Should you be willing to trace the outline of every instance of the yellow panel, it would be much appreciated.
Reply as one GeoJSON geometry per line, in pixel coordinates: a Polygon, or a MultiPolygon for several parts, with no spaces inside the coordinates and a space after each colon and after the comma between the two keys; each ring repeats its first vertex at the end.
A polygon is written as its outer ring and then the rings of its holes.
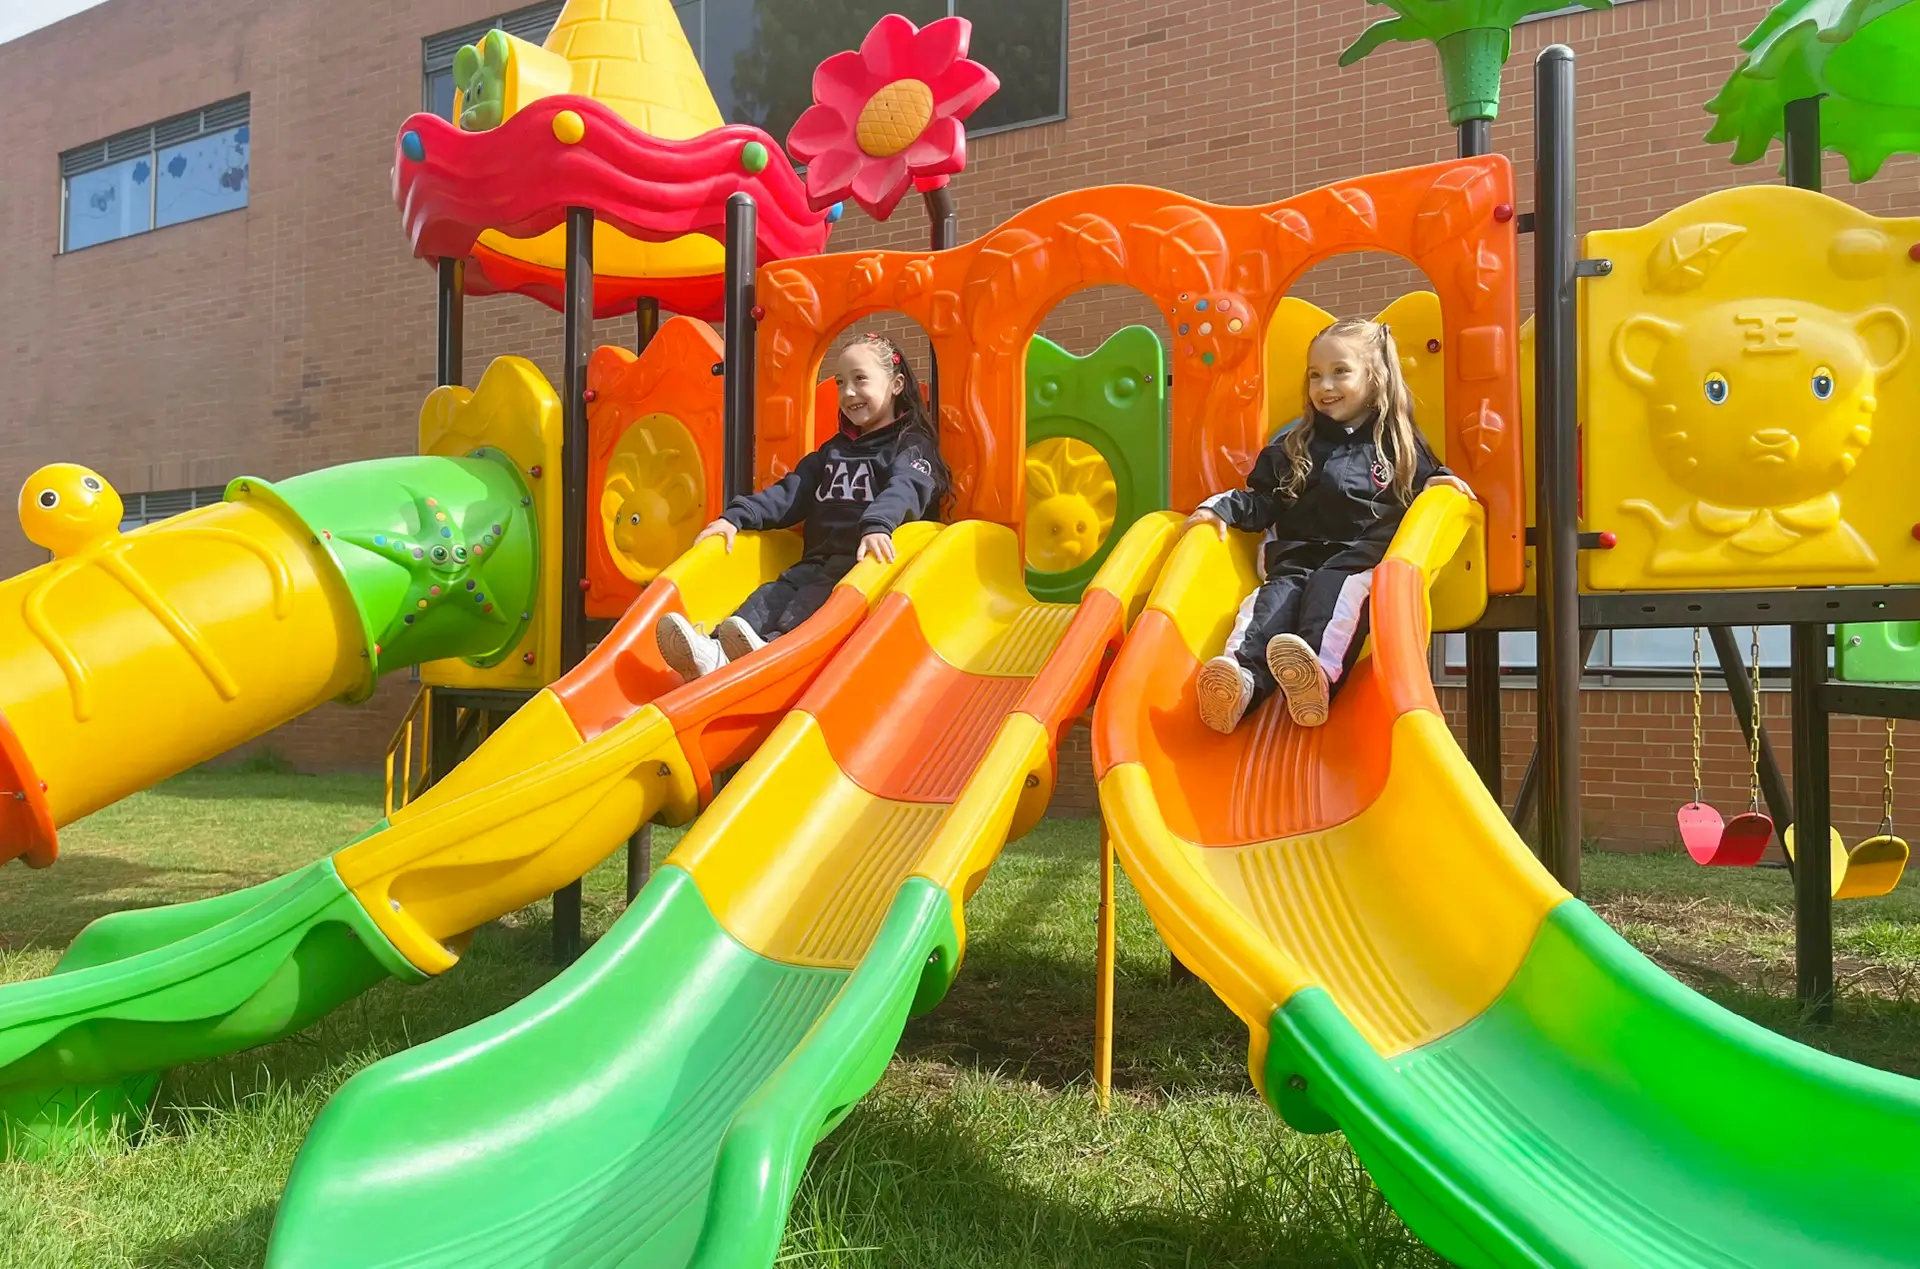
{"type": "Polygon", "coordinates": [[[533,618],[519,644],[497,664],[484,670],[457,659],[429,662],[421,666],[421,679],[429,685],[533,690],[552,682],[561,672],[559,651],[562,537],[564,515],[561,406],[559,398],[537,367],[522,357],[495,358],[472,391],[460,386],[440,386],[429,394],[420,412],[420,454],[458,457],[487,446],[506,454],[519,468],[531,494],[540,536],[540,580],[533,618]]]}
{"type": "Polygon", "coordinates": [[[544,693],[512,720],[467,763],[475,768],[461,783],[469,792],[443,799],[338,853],[335,869],[397,948],[425,973],[441,973],[458,959],[450,940],[573,882],[653,816],[684,823],[698,806],[697,788],[669,721],[651,704],[583,745],[556,700],[544,693]]]}
{"type": "Polygon", "coordinates": [[[1026,462],[1026,500],[1027,514],[1026,565],[1042,572],[1064,572],[1085,562],[1097,552],[1112,530],[1118,492],[1112,469],[1097,449],[1080,439],[1062,436],[1043,440],[1028,446],[1026,462]]]}
{"type": "Polygon", "coordinates": [[[75,553],[0,583],[0,711],[18,736],[46,792],[56,825],[73,820],[365,683],[364,636],[354,601],[303,523],[271,502],[235,501],[208,506],[124,535],[110,530],[75,553]]]}
{"type": "Polygon", "coordinates": [[[613,446],[595,508],[612,561],[625,578],[643,585],[686,551],[705,522],[706,472],[698,446],[684,424],[672,415],[655,411],[634,421],[613,446]]]}
{"type": "Polygon", "coordinates": [[[816,720],[803,710],[789,712],[751,760],[740,769],[667,860],[692,874],[717,920],[742,944],[763,955],[794,964],[852,968],[863,956],[899,886],[921,857],[948,808],[944,803],[905,803],[873,796],[839,771],[816,720]]]}
{"type": "Polygon", "coordinates": [[[1163,596],[1197,593],[1244,596],[1259,584],[1256,558],[1260,545],[1260,535],[1229,530],[1226,550],[1214,548],[1215,529],[1203,526],[1185,532],[1160,575],[1148,607],[1170,617],[1194,657],[1203,661],[1221,652],[1235,619],[1236,608],[1226,605],[1177,604],[1164,600],[1163,596]]]}
{"type": "MultiPolygon", "coordinates": [[[[721,274],[724,262],[722,245],[704,234],[691,234],[662,243],[633,240],[605,221],[597,221],[594,230],[594,266],[597,277],[655,278],[702,277],[721,274]]],[[[556,271],[564,271],[564,225],[529,239],[515,239],[492,229],[482,232],[478,242],[499,253],[556,271]]]]}
{"type": "Polygon", "coordinates": [[[1314,336],[1336,320],[1333,315],[1304,300],[1289,296],[1282,299],[1269,320],[1266,335],[1266,371],[1269,435],[1302,414],[1304,406],[1303,394],[1308,348],[1314,336]]]}
{"type": "Polygon", "coordinates": [[[1920,313],[1920,275],[1906,251],[1920,236],[1920,218],[1880,220],[1820,194],[1779,186],[1754,186],[1707,195],[1639,228],[1589,234],[1585,254],[1613,260],[1612,275],[1583,284],[1581,334],[1587,528],[1617,533],[1617,549],[1583,554],[1592,589],[1744,587],[1920,582],[1911,485],[1920,461],[1920,375],[1910,363],[1914,321],[1920,313]]]}

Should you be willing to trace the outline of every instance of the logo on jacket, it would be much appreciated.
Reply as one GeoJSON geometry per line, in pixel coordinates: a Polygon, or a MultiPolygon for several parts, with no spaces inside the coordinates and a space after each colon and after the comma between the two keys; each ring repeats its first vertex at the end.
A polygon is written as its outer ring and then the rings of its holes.
{"type": "Polygon", "coordinates": [[[832,461],[827,464],[827,476],[815,495],[820,501],[871,502],[875,496],[870,465],[862,462],[832,461]]]}

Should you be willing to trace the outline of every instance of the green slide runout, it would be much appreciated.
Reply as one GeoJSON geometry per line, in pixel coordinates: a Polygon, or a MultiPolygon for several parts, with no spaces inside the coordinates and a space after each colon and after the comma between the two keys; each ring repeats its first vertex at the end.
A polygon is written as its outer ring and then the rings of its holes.
{"type": "Polygon", "coordinates": [[[788,965],[749,951],[719,926],[689,873],[666,866],[609,933],[561,976],[500,1014],[372,1066],[349,1081],[323,1110],[298,1158],[279,1208],[267,1261],[278,1269],[536,1265],[718,1268],[772,1263],[808,1153],[882,1074],[908,1016],[938,1002],[955,970],[958,948],[950,897],[917,877],[903,884],[865,958],[853,972],[788,965]]]}
{"type": "Polygon", "coordinates": [[[151,1093],[150,1072],[284,1038],[389,975],[418,982],[423,976],[395,950],[336,874],[329,858],[288,875],[217,899],[102,917],[82,932],[53,974],[0,989],[0,1126],[0,1153],[64,1134],[63,1121],[137,1112],[142,1098],[129,1079],[151,1093]]]}
{"type": "Polygon", "coordinates": [[[1582,903],[1568,899],[1550,913],[1514,980],[1490,1009],[1452,1034],[1392,1059],[1381,1059],[1319,987],[1301,991],[1274,1013],[1266,1077],[1270,1098],[1295,1127],[1319,1131],[1338,1124],[1409,1227],[1462,1269],[1516,1265],[1620,1269],[1679,1266],[1816,1269],[1920,1264],[1920,1084],[1790,1042],[1695,995],[1640,955],[1582,903]]]}

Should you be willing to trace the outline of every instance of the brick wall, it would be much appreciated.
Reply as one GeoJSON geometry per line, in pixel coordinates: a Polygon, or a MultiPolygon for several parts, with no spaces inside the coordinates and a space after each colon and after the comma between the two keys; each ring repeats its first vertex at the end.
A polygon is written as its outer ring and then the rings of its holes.
{"type": "MultiPolygon", "coordinates": [[[[113,0],[0,48],[0,277],[0,347],[8,356],[8,391],[0,396],[0,489],[13,490],[35,466],[62,458],[93,464],[126,492],[216,483],[245,472],[274,479],[335,462],[411,451],[418,403],[433,381],[433,288],[429,269],[410,258],[389,194],[389,168],[396,125],[420,104],[420,39],[498,11],[504,0],[113,0]],[[59,257],[59,151],[241,92],[251,93],[254,142],[249,208],[59,257]]],[[[1432,161],[1453,153],[1431,49],[1391,45],[1344,71],[1336,56],[1378,12],[1352,0],[1247,5],[1226,0],[1070,0],[1068,120],[975,139],[956,189],[963,238],[976,236],[1031,202],[1075,187],[1121,182],[1163,185],[1226,204],[1262,201],[1352,174],[1432,161]]],[[[1700,139],[1709,121],[1701,107],[1737,59],[1736,41],[1764,14],[1767,0],[1634,0],[1612,10],[1533,21],[1517,29],[1493,145],[1514,157],[1523,190],[1531,184],[1531,58],[1550,41],[1570,44],[1580,56],[1580,199],[1587,228],[1633,224],[1716,187],[1778,179],[1771,161],[1736,170],[1700,139]]],[[[1667,693],[1589,692],[1592,822],[1622,840],[1655,840],[1674,786],[1667,693]],[[1650,792],[1648,762],[1665,767],[1668,787],[1650,792]]],[[[260,741],[309,766],[372,766],[411,691],[399,681],[356,710],[328,706],[260,741]]],[[[527,355],[557,380],[558,316],[528,301],[503,296],[468,304],[468,382],[497,354],[527,355]]],[[[1369,315],[1423,280],[1397,258],[1363,254],[1321,264],[1296,292],[1335,313],[1369,315]]],[[[1166,327],[1140,294],[1110,286],[1066,298],[1041,330],[1078,353],[1130,321],[1166,327]]],[[[926,222],[910,201],[884,226],[851,211],[834,237],[835,249],[921,245],[926,222]]],[[[1870,211],[1893,211],[1920,165],[1898,157],[1871,186],[1851,187],[1830,157],[1827,188],[1870,211]]],[[[1063,754],[1061,804],[1086,805],[1083,734],[1063,754]]],[[[0,525],[0,572],[35,564],[38,555],[7,522],[0,525]]],[[[1835,720],[1836,806],[1857,774],[1841,760],[1847,724],[1835,720]]],[[[599,340],[631,343],[632,321],[601,322],[599,340]]],[[[1866,722],[1865,751],[1877,752],[1877,723],[1866,722]]],[[[925,340],[906,344],[924,367],[925,340]]]]}

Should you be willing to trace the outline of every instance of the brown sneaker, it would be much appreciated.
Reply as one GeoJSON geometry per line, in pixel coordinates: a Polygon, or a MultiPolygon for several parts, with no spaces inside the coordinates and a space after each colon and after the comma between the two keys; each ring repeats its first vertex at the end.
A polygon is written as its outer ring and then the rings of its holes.
{"type": "Polygon", "coordinates": [[[1302,638],[1291,634],[1281,634],[1270,639],[1266,652],[1267,664],[1285,697],[1290,715],[1296,724],[1313,728],[1324,724],[1328,717],[1330,692],[1328,679],[1316,653],[1302,638]]]}
{"type": "Polygon", "coordinates": [[[1231,733],[1245,715],[1254,688],[1253,675],[1232,657],[1221,655],[1207,661],[1200,672],[1197,684],[1198,706],[1202,721],[1210,728],[1223,734],[1231,733]]]}

